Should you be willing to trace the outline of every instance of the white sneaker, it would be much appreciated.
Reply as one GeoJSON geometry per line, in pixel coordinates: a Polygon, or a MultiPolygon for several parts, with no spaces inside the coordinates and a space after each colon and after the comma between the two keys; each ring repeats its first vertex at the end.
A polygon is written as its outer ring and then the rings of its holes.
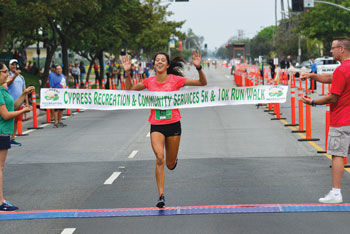
{"type": "Polygon", "coordinates": [[[332,190],[324,197],[319,199],[319,202],[324,203],[341,203],[343,202],[342,195],[340,194],[336,196],[332,190]]]}

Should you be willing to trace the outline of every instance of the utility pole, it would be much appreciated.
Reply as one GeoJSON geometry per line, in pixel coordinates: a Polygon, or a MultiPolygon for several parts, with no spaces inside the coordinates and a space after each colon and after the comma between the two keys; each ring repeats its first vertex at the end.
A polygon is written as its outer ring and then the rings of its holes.
{"type": "Polygon", "coordinates": [[[298,55],[297,60],[300,65],[301,61],[301,35],[299,35],[298,38],[298,55]]]}
{"type": "Polygon", "coordinates": [[[277,0],[275,0],[275,30],[273,34],[273,48],[275,48],[276,42],[277,28],[277,0]]]}
{"type": "Polygon", "coordinates": [[[281,15],[282,19],[285,19],[285,14],[286,16],[285,12],[284,5],[284,0],[281,0],[281,15]]]}

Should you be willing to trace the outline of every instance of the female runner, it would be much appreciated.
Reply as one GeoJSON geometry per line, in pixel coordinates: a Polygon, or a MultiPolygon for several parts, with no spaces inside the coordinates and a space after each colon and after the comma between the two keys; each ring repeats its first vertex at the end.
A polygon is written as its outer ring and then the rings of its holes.
{"type": "MultiPolygon", "coordinates": [[[[181,126],[180,122],[181,116],[178,109],[166,110],[162,110],[152,109],[149,119],[151,125],[150,130],[150,135],[152,148],[156,157],[156,163],[155,174],[158,190],[159,199],[156,205],[159,209],[165,207],[164,188],[164,163],[166,163],[167,168],[170,170],[174,170],[177,164],[177,157],[179,148],[181,133],[181,126]],[[166,154],[166,160],[164,160],[164,147],[166,154]]],[[[193,50],[192,55],[192,61],[198,72],[199,76],[199,80],[196,80],[182,77],[181,70],[183,67],[184,61],[181,57],[177,57],[170,61],[168,54],[160,52],[156,54],[154,58],[154,67],[156,72],[155,76],[150,77],[142,82],[132,86],[130,75],[131,63],[131,57],[127,54],[123,59],[123,63],[126,79],[126,90],[142,90],[147,88],[150,91],[161,91],[165,92],[170,91],[176,91],[185,86],[205,86],[207,83],[206,77],[202,70],[201,61],[201,56],[199,52],[193,50]]]]}

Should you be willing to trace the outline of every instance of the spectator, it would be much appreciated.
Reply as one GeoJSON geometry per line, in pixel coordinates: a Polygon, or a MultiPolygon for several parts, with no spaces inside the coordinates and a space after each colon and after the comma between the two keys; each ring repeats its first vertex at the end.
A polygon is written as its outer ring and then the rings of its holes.
{"type": "Polygon", "coordinates": [[[84,79],[86,72],[85,68],[84,63],[85,62],[81,61],[79,66],[80,72],[80,84],[84,84],[84,79]]]}
{"type": "MultiPolygon", "coordinates": [[[[55,71],[56,72],[52,74],[50,81],[50,88],[54,88],[59,89],[66,88],[66,79],[64,75],[62,73],[62,67],[58,65],[57,64],[55,71]]],[[[63,109],[55,109],[54,112],[54,127],[58,128],[59,127],[63,127],[68,126],[62,122],[63,109]]]]}
{"type": "Polygon", "coordinates": [[[14,125],[13,118],[14,118],[24,113],[32,110],[32,107],[26,107],[21,110],[17,110],[19,106],[21,106],[24,100],[26,95],[34,90],[34,87],[30,87],[23,92],[18,99],[14,102],[13,98],[9,93],[7,89],[7,85],[9,73],[7,68],[5,64],[0,63],[0,211],[14,211],[19,208],[15,206],[9,202],[5,200],[3,190],[3,171],[9,148],[11,148],[10,139],[10,135],[12,134],[14,125]]]}
{"type": "MultiPolygon", "coordinates": [[[[18,62],[16,59],[12,59],[9,63],[10,73],[10,77],[7,82],[8,90],[13,99],[16,100],[21,96],[26,87],[24,77],[20,74],[21,72],[18,68],[18,62]]],[[[22,144],[16,141],[15,138],[16,137],[18,121],[23,119],[23,117],[24,116],[20,115],[15,118],[14,123],[14,130],[10,138],[10,143],[14,145],[21,146],[22,144]]],[[[25,100],[26,105],[28,105],[28,98],[26,95],[25,100]]],[[[22,110],[24,106],[20,106],[18,110],[22,110]]]]}
{"type": "Polygon", "coordinates": [[[31,61],[29,61],[27,67],[27,68],[28,73],[31,69],[31,61]]]}
{"type": "MultiPolygon", "coordinates": [[[[314,58],[312,58],[312,60],[311,73],[317,74],[317,65],[314,58]]],[[[317,89],[317,81],[315,80],[310,80],[310,90],[312,90],[312,92],[317,89]],[[314,86],[313,88],[311,87],[314,86]]]]}
{"type": "Polygon", "coordinates": [[[119,84],[120,82],[121,84],[121,79],[122,69],[120,65],[121,64],[118,64],[116,69],[116,73],[117,83],[116,85],[118,88],[119,84]]]}
{"type": "Polygon", "coordinates": [[[74,78],[72,74],[72,69],[74,66],[74,62],[71,62],[68,67],[68,77],[67,84],[69,81],[73,81],[74,83],[74,78]]]}
{"type": "MultiPolygon", "coordinates": [[[[47,86],[45,87],[50,88],[50,83],[53,78],[53,77],[55,74],[56,69],[56,65],[53,63],[52,63],[49,75],[48,74],[47,86]]],[[[50,109],[50,120],[51,122],[54,121],[54,109],[50,109]]]]}
{"type": "Polygon", "coordinates": [[[72,75],[74,79],[74,85],[75,87],[78,83],[79,85],[80,70],[79,65],[78,67],[78,63],[77,64],[76,62],[72,68],[72,75]]]}
{"type": "Polygon", "coordinates": [[[232,63],[231,69],[231,73],[230,71],[231,75],[235,75],[234,74],[236,68],[234,60],[232,63]]]}
{"type": "Polygon", "coordinates": [[[150,76],[149,71],[149,64],[146,64],[145,69],[144,67],[143,77],[141,78],[145,79],[149,77],[150,76]]]}
{"type": "Polygon", "coordinates": [[[274,58],[271,56],[270,60],[268,62],[271,74],[271,78],[274,79],[275,77],[275,69],[274,58]]]}
{"type": "Polygon", "coordinates": [[[286,68],[288,69],[293,66],[291,56],[289,56],[291,55],[287,56],[286,64],[286,68]]]}
{"type": "Polygon", "coordinates": [[[39,69],[37,66],[37,63],[35,62],[34,61],[30,71],[32,73],[30,74],[37,75],[39,71],[39,69]]]}
{"type": "Polygon", "coordinates": [[[95,74],[95,82],[96,84],[98,80],[101,85],[102,83],[101,79],[100,81],[99,70],[99,66],[96,62],[96,60],[93,65],[95,74]]]}
{"type": "Polygon", "coordinates": [[[23,69],[25,66],[24,61],[22,55],[22,53],[18,53],[18,60],[17,58],[18,64],[20,69],[23,69]]]}
{"type": "Polygon", "coordinates": [[[283,56],[280,62],[280,68],[282,69],[286,69],[286,61],[284,57],[283,56]]]}
{"type": "Polygon", "coordinates": [[[326,196],[319,199],[319,202],[324,203],[341,203],[343,200],[341,192],[341,182],[344,171],[344,157],[350,156],[350,75],[350,38],[338,38],[333,41],[331,47],[330,51],[336,61],[341,62],[341,65],[335,69],[333,75],[327,74],[316,74],[310,73],[301,75],[301,79],[309,78],[324,83],[331,83],[332,85],[329,95],[313,100],[302,97],[301,100],[305,103],[312,106],[330,104],[330,125],[328,137],[328,144],[327,153],[332,155],[332,188],[326,196]]]}

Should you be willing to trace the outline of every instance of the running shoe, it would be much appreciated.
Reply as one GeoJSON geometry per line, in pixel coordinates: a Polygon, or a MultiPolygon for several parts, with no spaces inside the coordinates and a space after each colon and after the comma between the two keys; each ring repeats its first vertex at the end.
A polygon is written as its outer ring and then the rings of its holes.
{"type": "Polygon", "coordinates": [[[11,145],[22,146],[22,144],[14,139],[9,141],[11,142],[10,143],[11,145]]]}
{"type": "Polygon", "coordinates": [[[332,190],[324,197],[319,199],[319,202],[324,203],[330,203],[334,204],[337,203],[341,203],[343,202],[342,195],[340,194],[336,195],[332,190]]]}
{"type": "Polygon", "coordinates": [[[165,199],[163,193],[159,198],[157,203],[156,206],[157,207],[159,208],[163,208],[165,205],[165,199]]]}
{"type": "Polygon", "coordinates": [[[168,170],[174,170],[176,168],[178,160],[178,158],[176,158],[176,161],[174,167],[171,169],[168,170]]]}
{"type": "Polygon", "coordinates": [[[53,128],[59,128],[59,124],[57,123],[56,125],[56,122],[53,126],[53,128]]]}
{"type": "Polygon", "coordinates": [[[4,201],[0,206],[0,211],[13,211],[18,210],[18,207],[17,207],[13,205],[9,202],[8,201],[4,201]]]}
{"type": "Polygon", "coordinates": [[[61,127],[66,127],[67,125],[62,122],[61,122],[57,124],[61,127]]]}

